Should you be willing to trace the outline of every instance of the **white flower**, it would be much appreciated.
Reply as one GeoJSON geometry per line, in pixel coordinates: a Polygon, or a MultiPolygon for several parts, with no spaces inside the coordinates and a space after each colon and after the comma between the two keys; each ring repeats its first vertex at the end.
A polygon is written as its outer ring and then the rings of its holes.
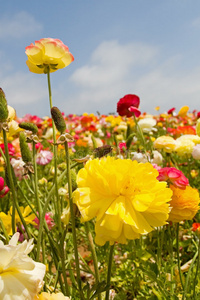
{"type": "Polygon", "coordinates": [[[151,163],[154,164],[160,165],[162,162],[163,158],[161,154],[161,153],[156,150],[154,151],[153,152],[153,159],[151,159],[151,163]]]}
{"type": "Polygon", "coordinates": [[[200,158],[200,144],[198,144],[194,146],[192,153],[192,157],[195,159],[199,160],[200,158]]]}
{"type": "Polygon", "coordinates": [[[144,154],[135,152],[131,152],[132,158],[132,160],[135,160],[140,163],[140,162],[144,163],[148,162],[147,156],[144,154]]]}
{"type": "MultiPolygon", "coordinates": [[[[24,166],[25,166],[25,162],[20,158],[21,159],[16,159],[12,158],[11,161],[10,160],[12,166],[14,170],[15,176],[21,181],[25,173],[24,166]]],[[[26,175],[25,179],[27,177],[26,175]]]]}
{"type": "Polygon", "coordinates": [[[33,247],[33,239],[28,241],[26,240],[22,243],[17,245],[20,234],[16,232],[11,239],[8,245],[4,245],[2,241],[0,241],[0,300],[33,300],[35,296],[41,289],[43,285],[43,280],[45,273],[46,268],[44,264],[33,261],[28,255],[32,251],[33,247]]]}
{"type": "Polygon", "coordinates": [[[156,131],[154,130],[156,129],[152,127],[156,125],[156,120],[152,118],[148,117],[149,118],[140,119],[138,122],[138,124],[143,132],[148,133],[152,130],[156,131]]]}

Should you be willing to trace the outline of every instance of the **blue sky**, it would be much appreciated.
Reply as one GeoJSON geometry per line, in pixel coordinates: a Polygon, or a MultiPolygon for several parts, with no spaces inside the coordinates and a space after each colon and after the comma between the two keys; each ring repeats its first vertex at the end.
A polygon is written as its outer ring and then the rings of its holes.
{"type": "Polygon", "coordinates": [[[26,65],[25,47],[36,40],[46,37],[59,38],[68,46],[75,59],[68,67],[51,74],[53,105],[58,107],[67,114],[73,113],[80,114],[84,112],[93,113],[99,112],[104,113],[116,112],[117,101],[126,94],[132,93],[140,96],[142,112],[155,113],[154,107],[160,106],[160,111],[163,112],[175,106],[178,111],[182,105],[189,105],[191,111],[195,109],[200,110],[200,0],[194,0],[103,0],[99,1],[93,0],[25,1],[8,0],[1,6],[0,29],[0,85],[3,89],[7,97],[8,104],[15,108],[19,117],[27,113],[39,115],[41,117],[49,114],[47,79],[45,74],[34,74],[29,71],[26,65]]]}

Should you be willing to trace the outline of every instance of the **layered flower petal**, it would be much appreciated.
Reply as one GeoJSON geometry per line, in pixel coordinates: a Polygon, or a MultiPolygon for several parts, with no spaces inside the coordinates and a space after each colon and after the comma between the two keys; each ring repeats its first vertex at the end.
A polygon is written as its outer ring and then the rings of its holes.
{"type": "Polygon", "coordinates": [[[168,217],[169,209],[169,202],[172,194],[171,190],[166,187],[166,182],[159,182],[156,178],[159,174],[150,163],[140,163],[127,159],[115,159],[111,157],[96,159],[87,162],[84,168],[79,171],[77,178],[78,189],[74,191],[73,195],[74,201],[77,205],[80,211],[82,217],[82,221],[87,221],[96,218],[95,233],[96,231],[96,244],[103,245],[108,240],[111,244],[116,241],[121,243],[125,243],[127,239],[134,239],[153,230],[153,226],[159,226],[164,225],[168,217]]]}
{"type": "Polygon", "coordinates": [[[26,63],[28,67],[31,72],[39,74],[46,73],[49,71],[51,72],[55,72],[56,70],[64,68],[70,64],[74,59],[73,55],[69,52],[69,50],[67,46],[63,44],[63,42],[58,39],[47,38],[43,38],[38,41],[35,41],[35,46],[32,42],[28,47],[27,45],[25,53],[27,54],[28,59],[26,63]]]}

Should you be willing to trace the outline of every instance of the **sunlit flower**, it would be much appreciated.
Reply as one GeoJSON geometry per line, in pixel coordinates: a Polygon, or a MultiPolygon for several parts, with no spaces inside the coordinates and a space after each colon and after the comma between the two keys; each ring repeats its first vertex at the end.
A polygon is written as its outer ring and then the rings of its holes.
{"type": "Polygon", "coordinates": [[[0,299],[5,300],[33,300],[36,294],[38,294],[41,289],[43,285],[43,278],[45,274],[45,270],[46,268],[44,264],[33,261],[28,255],[32,251],[33,247],[33,238],[29,241],[25,240],[22,244],[17,245],[19,237],[19,233],[15,233],[11,239],[8,245],[4,245],[2,241],[0,241],[0,299]]]}
{"type": "MultiPolygon", "coordinates": [[[[12,229],[12,207],[11,205],[10,209],[6,215],[4,212],[0,212],[0,217],[2,220],[8,234],[8,235],[12,235],[13,234],[12,229]]],[[[28,224],[36,225],[36,222],[35,224],[34,220],[36,216],[32,211],[30,207],[28,206],[25,207],[21,206],[20,209],[25,222],[28,224]]],[[[15,211],[15,223],[18,224],[22,224],[19,216],[17,211],[15,211]]]]}
{"type": "Polygon", "coordinates": [[[70,64],[74,59],[73,55],[70,53],[68,47],[64,45],[62,41],[58,39],[48,38],[44,38],[37,41],[35,41],[35,45],[31,43],[29,47],[28,45],[26,48],[25,54],[26,53],[28,57],[28,59],[26,63],[30,71],[37,74],[48,73],[48,69],[51,72],[55,72],[56,70],[64,68],[70,64]]]}
{"type": "Polygon", "coordinates": [[[148,133],[153,129],[157,129],[156,128],[152,128],[156,125],[156,120],[152,118],[148,117],[147,118],[141,119],[138,121],[138,124],[143,132],[148,133]]]}
{"type": "Polygon", "coordinates": [[[179,156],[191,155],[192,152],[195,145],[195,143],[189,139],[182,139],[178,138],[176,141],[176,146],[174,150],[175,151],[176,151],[179,156]]]}
{"type": "Polygon", "coordinates": [[[53,293],[51,294],[46,292],[42,292],[42,293],[34,298],[34,300],[70,300],[70,298],[66,296],[65,296],[61,293],[53,293]]]}
{"type": "Polygon", "coordinates": [[[184,190],[179,188],[172,185],[170,187],[173,192],[172,200],[170,201],[170,205],[172,209],[169,215],[169,221],[178,222],[185,220],[191,220],[196,214],[199,209],[199,202],[200,202],[198,190],[191,187],[192,186],[187,186],[184,190]]]}
{"type": "Polygon", "coordinates": [[[159,172],[159,176],[156,178],[160,181],[166,181],[170,184],[172,184],[177,187],[184,189],[185,189],[186,186],[189,185],[189,181],[188,180],[182,172],[182,171],[179,170],[173,167],[165,167],[158,170],[159,172]]]}
{"type": "Polygon", "coordinates": [[[134,239],[138,238],[142,235],[152,231],[154,226],[161,226],[165,224],[168,217],[169,209],[169,202],[172,194],[171,190],[167,188],[165,182],[160,182],[156,179],[158,173],[149,162],[144,164],[126,159],[114,159],[112,156],[100,159],[96,159],[89,161],[85,164],[84,168],[79,171],[77,179],[78,189],[73,192],[74,203],[78,206],[82,217],[82,221],[88,221],[96,216],[96,221],[95,228],[96,236],[95,240],[97,244],[104,245],[107,240],[112,244],[116,241],[120,243],[126,243],[126,239],[134,239]]]}
{"type": "Polygon", "coordinates": [[[47,150],[41,150],[37,155],[36,159],[36,163],[39,165],[45,165],[49,163],[49,161],[50,163],[53,157],[53,153],[47,150]]]}
{"type": "Polygon", "coordinates": [[[154,147],[157,149],[162,149],[166,152],[169,153],[173,152],[176,146],[176,142],[172,137],[168,136],[161,136],[157,138],[154,142],[154,147]]]}
{"type": "Polygon", "coordinates": [[[138,96],[131,94],[127,94],[129,95],[126,95],[118,101],[117,106],[117,111],[120,116],[125,116],[129,117],[133,116],[133,113],[128,109],[131,107],[133,107],[138,108],[140,103],[140,98],[138,96]]]}

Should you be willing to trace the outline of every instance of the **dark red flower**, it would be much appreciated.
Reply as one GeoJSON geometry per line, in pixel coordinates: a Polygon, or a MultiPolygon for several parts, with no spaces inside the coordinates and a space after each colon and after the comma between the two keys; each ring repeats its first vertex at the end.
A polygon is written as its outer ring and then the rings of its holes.
{"type": "Polygon", "coordinates": [[[134,107],[138,108],[140,103],[140,98],[138,96],[131,94],[127,94],[129,95],[126,95],[118,101],[117,106],[117,111],[120,116],[125,116],[130,117],[134,114],[129,110],[130,107],[134,107]]]}
{"type": "Polygon", "coordinates": [[[170,109],[169,109],[167,113],[170,114],[171,114],[175,111],[175,107],[174,107],[170,109]]]}

